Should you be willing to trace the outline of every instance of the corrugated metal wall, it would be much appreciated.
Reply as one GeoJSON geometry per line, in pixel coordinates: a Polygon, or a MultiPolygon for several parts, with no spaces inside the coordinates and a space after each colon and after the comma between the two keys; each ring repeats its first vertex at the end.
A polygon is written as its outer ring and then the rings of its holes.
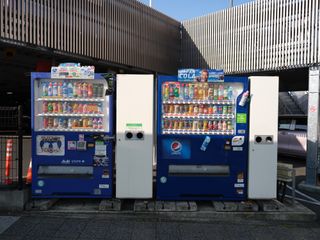
{"type": "Polygon", "coordinates": [[[180,49],[180,23],[135,0],[0,0],[0,37],[38,46],[89,57],[95,59],[108,61],[118,64],[130,66],[148,70],[166,73],[175,73],[179,63],[180,49]]]}
{"type": "Polygon", "coordinates": [[[182,67],[199,67],[222,68],[228,73],[232,73],[253,72],[263,70],[277,70],[285,68],[292,68],[308,66],[316,63],[320,63],[320,38],[319,23],[320,19],[319,0],[257,0],[257,1],[231,8],[205,16],[185,21],[183,23],[182,56],[182,67]]]}

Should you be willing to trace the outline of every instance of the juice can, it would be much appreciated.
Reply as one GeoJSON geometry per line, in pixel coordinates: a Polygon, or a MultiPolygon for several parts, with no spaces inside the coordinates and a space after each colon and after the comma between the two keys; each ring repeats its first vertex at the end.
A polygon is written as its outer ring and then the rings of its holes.
{"type": "Polygon", "coordinates": [[[76,103],[74,103],[72,107],[73,109],[73,113],[77,113],[78,111],[78,104],[76,103]]]}
{"type": "Polygon", "coordinates": [[[62,113],[63,111],[63,107],[61,102],[56,103],[58,104],[58,113],[62,113]]]}
{"type": "Polygon", "coordinates": [[[44,117],[43,120],[43,127],[44,129],[48,128],[48,118],[44,117]]]}
{"type": "Polygon", "coordinates": [[[93,118],[92,123],[92,127],[93,129],[97,129],[98,127],[98,122],[96,118],[93,118]]]}
{"type": "Polygon", "coordinates": [[[79,103],[78,106],[78,111],[76,112],[80,113],[83,113],[83,104],[79,103]]]}
{"type": "Polygon", "coordinates": [[[225,131],[227,130],[227,123],[228,122],[224,121],[222,123],[222,130],[225,131]]]}
{"type": "Polygon", "coordinates": [[[199,121],[198,124],[198,128],[199,130],[203,130],[203,121],[199,121]]]}
{"type": "Polygon", "coordinates": [[[163,112],[167,114],[169,111],[169,106],[166,104],[164,104],[163,107],[163,112]]]}
{"type": "Polygon", "coordinates": [[[183,105],[179,105],[179,113],[182,114],[184,113],[184,106],[183,105]]]}
{"type": "Polygon", "coordinates": [[[58,111],[57,106],[56,102],[53,102],[52,105],[52,111],[53,113],[57,113],[58,112],[57,109],[58,111]]]}
{"type": "Polygon", "coordinates": [[[207,125],[208,130],[213,130],[212,127],[213,129],[213,125],[212,121],[208,121],[208,127],[207,125]]]}
{"type": "Polygon", "coordinates": [[[49,113],[53,112],[53,107],[51,102],[49,102],[48,105],[48,111],[49,113]]]}
{"type": "Polygon", "coordinates": [[[184,114],[188,114],[189,110],[189,106],[188,105],[184,105],[184,114]]]}
{"type": "Polygon", "coordinates": [[[63,128],[66,129],[67,129],[68,126],[68,122],[66,118],[63,118],[63,128]]]}
{"type": "Polygon", "coordinates": [[[233,130],[233,127],[231,121],[228,121],[227,124],[227,129],[229,130],[233,130]]]}
{"type": "Polygon", "coordinates": [[[173,129],[173,121],[172,120],[168,120],[169,124],[168,130],[169,129],[173,129]]]}
{"type": "Polygon", "coordinates": [[[93,95],[93,87],[92,83],[88,83],[88,96],[90,99],[93,95]]]}
{"type": "Polygon", "coordinates": [[[42,109],[43,113],[47,113],[48,111],[48,102],[44,101],[42,105],[42,109]]]}
{"type": "Polygon", "coordinates": [[[213,114],[213,107],[214,106],[210,105],[208,107],[208,114],[213,114]]]}
{"type": "Polygon", "coordinates": [[[84,128],[88,128],[88,120],[89,119],[85,118],[83,120],[83,126],[84,128]]]}
{"type": "Polygon", "coordinates": [[[212,130],[217,130],[218,128],[217,121],[213,121],[212,124],[212,130]]]}

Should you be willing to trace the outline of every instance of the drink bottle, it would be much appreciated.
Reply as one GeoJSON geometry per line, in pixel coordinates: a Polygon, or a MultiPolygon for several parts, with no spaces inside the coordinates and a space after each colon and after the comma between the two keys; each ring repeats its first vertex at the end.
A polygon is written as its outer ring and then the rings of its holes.
{"type": "Polygon", "coordinates": [[[232,86],[229,86],[228,89],[228,100],[232,100],[233,96],[233,90],[232,86]]]}
{"type": "Polygon", "coordinates": [[[179,84],[176,84],[174,90],[174,97],[175,99],[179,99],[179,92],[180,88],[179,90],[179,84]]]}
{"type": "Polygon", "coordinates": [[[44,117],[43,120],[43,127],[44,129],[48,128],[48,118],[44,117]]]}
{"type": "Polygon", "coordinates": [[[227,125],[226,121],[223,121],[222,124],[222,130],[225,131],[227,130],[227,125]]]}
{"type": "Polygon", "coordinates": [[[245,91],[247,92],[243,93],[241,99],[239,103],[239,106],[245,106],[246,103],[248,99],[249,95],[249,91],[245,91]]]}
{"type": "Polygon", "coordinates": [[[58,87],[58,97],[63,97],[63,87],[62,82],[59,82],[58,87]]]}
{"type": "Polygon", "coordinates": [[[170,100],[174,99],[174,85],[173,84],[169,84],[169,99],[172,99],[170,100]]]}
{"type": "Polygon", "coordinates": [[[42,95],[43,97],[47,97],[48,95],[48,86],[46,82],[43,82],[42,85],[42,95]]]}
{"type": "Polygon", "coordinates": [[[202,84],[198,84],[198,90],[197,99],[202,100],[203,98],[203,89],[202,84]]]}
{"type": "Polygon", "coordinates": [[[233,130],[233,127],[231,122],[230,119],[227,123],[227,129],[229,130],[233,130]]]}
{"type": "Polygon", "coordinates": [[[53,88],[52,90],[53,86],[52,88],[52,82],[50,82],[48,86],[48,96],[51,97],[53,96],[53,88]]]}
{"type": "Polygon", "coordinates": [[[229,91],[228,93],[229,87],[225,87],[224,89],[223,98],[224,100],[228,100],[228,95],[229,91]]]}
{"type": "Polygon", "coordinates": [[[69,97],[68,96],[68,88],[67,83],[68,82],[64,81],[62,89],[64,99],[65,98],[69,97]]]}
{"type": "Polygon", "coordinates": [[[88,85],[88,96],[90,99],[93,95],[93,86],[90,82],[88,85]]]}
{"type": "Polygon", "coordinates": [[[192,100],[194,99],[194,88],[193,84],[189,84],[189,99],[192,100]]]}
{"type": "Polygon", "coordinates": [[[88,128],[93,128],[93,122],[92,118],[89,118],[88,121],[88,128]]]}
{"type": "Polygon", "coordinates": [[[198,99],[198,88],[197,84],[195,84],[194,89],[193,99],[198,99]]]}
{"type": "Polygon", "coordinates": [[[222,85],[219,85],[218,94],[218,100],[223,100],[223,96],[224,92],[223,87],[222,85]]]}
{"type": "Polygon", "coordinates": [[[213,94],[214,100],[218,100],[218,87],[215,83],[213,90],[213,94]]]}
{"type": "Polygon", "coordinates": [[[179,96],[179,99],[183,100],[184,98],[184,92],[185,84],[181,84],[179,94],[180,92],[179,96]]]}
{"type": "Polygon", "coordinates": [[[48,105],[48,112],[51,113],[53,112],[53,107],[51,102],[49,102],[48,105]]]}
{"type": "Polygon", "coordinates": [[[210,87],[209,85],[208,92],[208,100],[213,100],[214,98],[214,92],[212,84],[210,87]]]}
{"type": "Polygon", "coordinates": [[[206,136],[200,148],[200,150],[205,151],[206,151],[207,148],[209,143],[210,143],[211,139],[209,136],[206,136]]]}
{"type": "Polygon", "coordinates": [[[73,97],[76,98],[77,96],[77,89],[78,83],[75,82],[73,85],[73,97]]]}
{"type": "Polygon", "coordinates": [[[82,97],[82,83],[78,83],[77,86],[77,97],[80,98],[82,97]]]}
{"type": "Polygon", "coordinates": [[[221,131],[222,129],[222,125],[221,121],[218,121],[217,126],[217,130],[221,131]]]}
{"type": "Polygon", "coordinates": [[[58,95],[58,83],[56,82],[54,82],[52,90],[52,96],[57,97],[58,95]]]}
{"type": "Polygon", "coordinates": [[[101,129],[103,128],[103,125],[102,118],[99,118],[98,121],[98,128],[101,129]]]}
{"type": "Polygon", "coordinates": [[[94,129],[97,129],[98,127],[97,120],[95,117],[92,122],[92,125],[94,129]]]}
{"type": "Polygon", "coordinates": [[[163,86],[163,94],[162,92],[163,96],[163,100],[168,100],[169,96],[169,88],[167,83],[164,83],[163,86]]]}
{"type": "Polygon", "coordinates": [[[189,84],[185,84],[184,91],[184,99],[187,100],[189,99],[189,84]]]}
{"type": "Polygon", "coordinates": [[[44,101],[43,104],[43,113],[47,113],[48,111],[48,102],[44,101]]]}
{"type": "Polygon", "coordinates": [[[73,97],[73,85],[71,81],[68,83],[68,97],[71,98],[73,97]]]}

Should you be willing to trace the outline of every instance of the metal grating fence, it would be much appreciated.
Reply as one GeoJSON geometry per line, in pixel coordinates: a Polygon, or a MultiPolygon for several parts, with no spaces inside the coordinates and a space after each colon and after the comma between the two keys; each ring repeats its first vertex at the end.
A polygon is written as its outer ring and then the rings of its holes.
{"type": "Polygon", "coordinates": [[[320,5],[319,0],[259,0],[207,15],[183,22],[182,45],[182,67],[217,68],[223,69],[228,73],[236,73],[255,72],[263,70],[280,70],[286,68],[306,67],[320,62],[320,5]]]}
{"type": "Polygon", "coordinates": [[[180,45],[180,23],[149,7],[135,0],[8,0],[0,0],[0,38],[6,39],[35,46],[52,49],[58,53],[68,53],[95,59],[157,72],[168,73],[176,72],[179,63],[180,45]]]}
{"type": "Polygon", "coordinates": [[[21,107],[0,107],[0,188],[15,187],[22,189],[23,181],[22,177],[23,167],[22,161],[23,151],[22,113],[21,107]]]}

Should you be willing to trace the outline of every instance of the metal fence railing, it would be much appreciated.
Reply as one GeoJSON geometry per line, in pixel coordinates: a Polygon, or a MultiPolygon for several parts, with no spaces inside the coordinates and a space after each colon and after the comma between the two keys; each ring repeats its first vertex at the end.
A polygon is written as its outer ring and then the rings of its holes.
{"type": "Polygon", "coordinates": [[[22,189],[23,185],[23,140],[22,117],[22,110],[20,106],[18,107],[0,107],[0,188],[6,188],[10,187],[22,189]]]}

